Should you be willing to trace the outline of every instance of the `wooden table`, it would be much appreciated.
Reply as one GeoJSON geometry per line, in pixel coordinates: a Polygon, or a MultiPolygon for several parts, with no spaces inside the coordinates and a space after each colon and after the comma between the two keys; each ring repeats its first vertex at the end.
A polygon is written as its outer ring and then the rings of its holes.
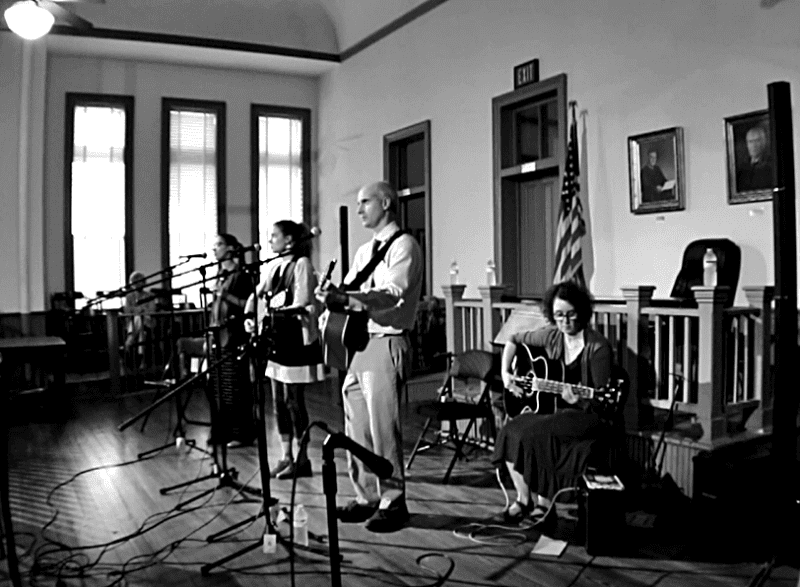
{"type": "MultiPolygon", "coordinates": [[[[56,337],[19,337],[0,339],[0,382],[4,372],[10,367],[26,363],[40,363],[48,365],[54,376],[54,392],[59,393],[63,392],[65,377],[65,358],[66,344],[63,339],[56,337]]],[[[10,399],[10,389],[0,389],[0,463],[0,505],[2,509],[3,529],[5,533],[9,572],[13,587],[21,587],[22,583],[18,568],[9,498],[8,454],[10,399]]]]}

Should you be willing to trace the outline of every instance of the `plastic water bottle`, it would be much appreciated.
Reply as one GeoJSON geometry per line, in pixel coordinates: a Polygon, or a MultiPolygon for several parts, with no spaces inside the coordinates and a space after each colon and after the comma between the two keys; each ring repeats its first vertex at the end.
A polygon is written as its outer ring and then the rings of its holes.
{"type": "Polygon", "coordinates": [[[294,542],[303,546],[308,546],[309,542],[308,537],[308,515],[303,505],[299,504],[295,508],[293,519],[294,535],[294,542]]]}
{"type": "Polygon", "coordinates": [[[457,261],[454,259],[451,264],[449,274],[450,272],[450,281],[451,285],[459,285],[459,267],[457,261]]]}
{"type": "Polygon", "coordinates": [[[713,287],[717,286],[717,257],[712,248],[707,248],[703,258],[703,285],[707,287],[713,287]]]}
{"type": "Polygon", "coordinates": [[[493,286],[497,285],[496,268],[495,263],[493,259],[488,259],[486,267],[486,280],[488,286],[493,286]]]}

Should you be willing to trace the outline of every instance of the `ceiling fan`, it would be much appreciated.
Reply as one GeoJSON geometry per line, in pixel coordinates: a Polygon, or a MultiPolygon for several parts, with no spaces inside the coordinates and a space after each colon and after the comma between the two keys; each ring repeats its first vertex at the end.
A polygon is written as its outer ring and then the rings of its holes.
{"type": "Polygon", "coordinates": [[[82,34],[92,31],[93,26],[90,22],[63,6],[65,4],[82,2],[96,4],[104,4],[106,0],[0,0],[0,10],[3,11],[8,28],[24,38],[31,39],[38,38],[49,32],[54,23],[75,29],[82,34]]]}

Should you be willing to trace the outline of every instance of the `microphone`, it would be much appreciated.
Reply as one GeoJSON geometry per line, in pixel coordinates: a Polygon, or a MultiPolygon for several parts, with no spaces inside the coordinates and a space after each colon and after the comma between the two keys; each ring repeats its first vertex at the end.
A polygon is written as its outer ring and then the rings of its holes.
{"type": "Polygon", "coordinates": [[[258,252],[262,249],[261,244],[255,243],[247,247],[243,247],[235,251],[234,250],[234,254],[242,254],[250,252],[258,252]]]}
{"type": "Polygon", "coordinates": [[[209,255],[206,253],[201,253],[199,254],[180,255],[181,260],[182,259],[193,259],[195,258],[204,259],[209,255]]]}
{"type": "Polygon", "coordinates": [[[358,458],[377,476],[382,479],[390,478],[393,472],[393,465],[386,459],[377,455],[356,442],[342,433],[333,431],[321,422],[317,422],[318,426],[330,435],[329,440],[334,448],[338,447],[349,451],[358,458]]]}

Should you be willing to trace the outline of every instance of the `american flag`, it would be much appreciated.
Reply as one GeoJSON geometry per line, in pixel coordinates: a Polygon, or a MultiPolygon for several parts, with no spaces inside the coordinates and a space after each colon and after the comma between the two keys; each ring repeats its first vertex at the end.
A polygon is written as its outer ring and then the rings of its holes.
{"type": "Polygon", "coordinates": [[[585,286],[582,255],[582,237],[586,234],[585,224],[582,217],[582,207],[579,196],[579,168],[577,134],[577,125],[575,115],[576,104],[572,102],[572,116],[564,178],[561,196],[561,207],[557,231],[556,254],[556,268],[554,278],[554,283],[558,283],[571,280],[585,286]]]}

